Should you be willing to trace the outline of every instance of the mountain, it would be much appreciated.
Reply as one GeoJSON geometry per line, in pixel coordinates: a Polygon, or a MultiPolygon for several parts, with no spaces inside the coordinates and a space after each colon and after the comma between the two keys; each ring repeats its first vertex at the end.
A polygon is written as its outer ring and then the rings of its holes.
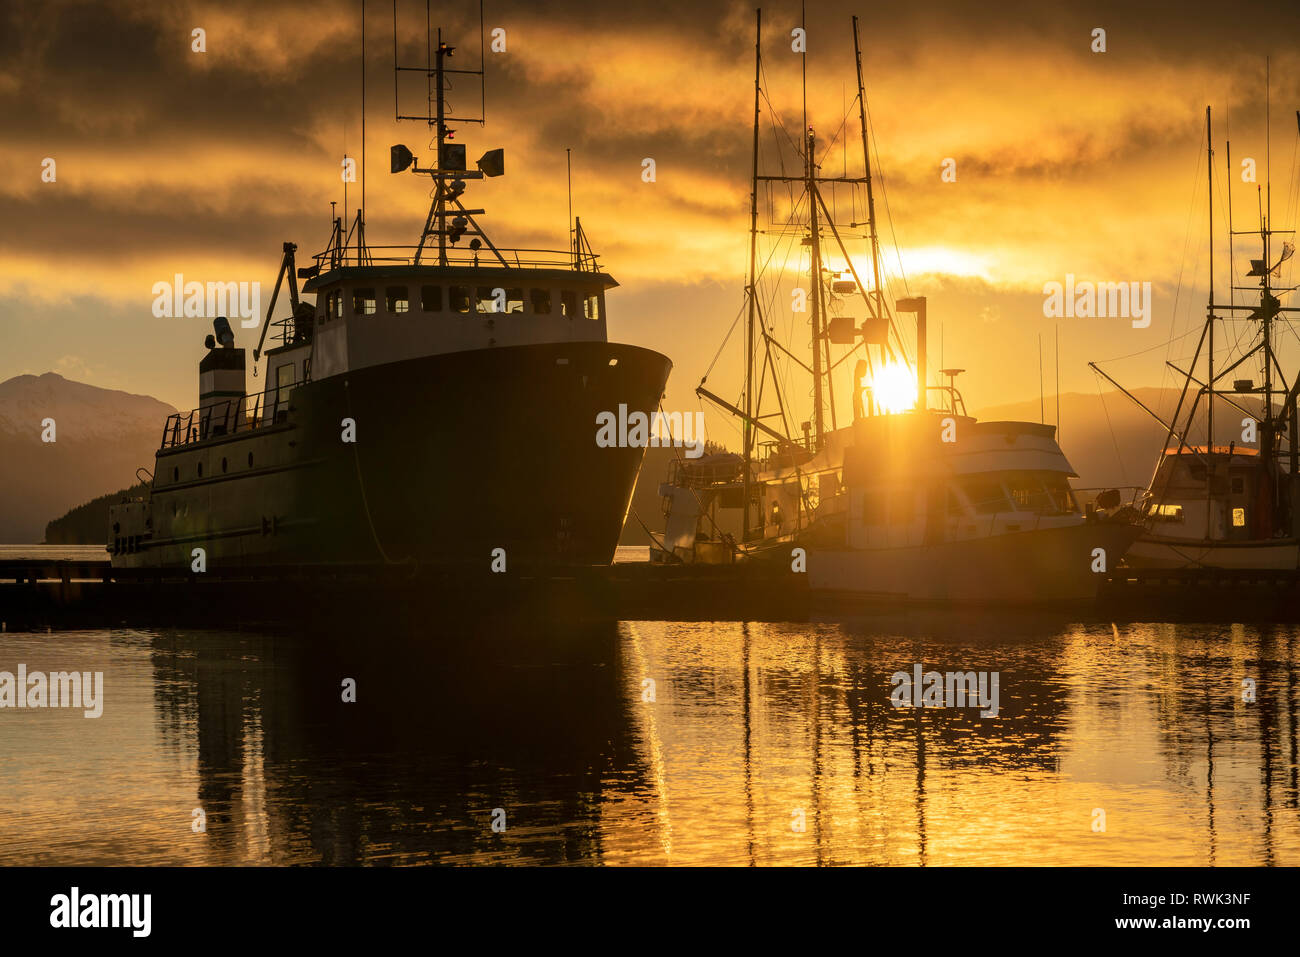
{"type": "Polygon", "coordinates": [[[42,541],[47,522],[73,508],[109,492],[135,485],[137,467],[152,469],[165,418],[177,410],[155,398],[73,382],[53,372],[40,375],[21,375],[0,383],[0,543],[26,544],[42,541]],[[54,419],[53,443],[42,441],[45,419],[54,419]]]}

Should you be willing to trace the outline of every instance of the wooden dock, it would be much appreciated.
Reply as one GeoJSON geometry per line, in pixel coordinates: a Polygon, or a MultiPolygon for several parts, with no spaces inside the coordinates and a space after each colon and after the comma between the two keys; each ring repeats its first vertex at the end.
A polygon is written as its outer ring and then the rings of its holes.
{"type": "MultiPolygon", "coordinates": [[[[202,574],[114,569],[107,560],[0,559],[0,626],[12,630],[78,627],[236,626],[389,615],[416,620],[463,615],[541,615],[556,619],[611,618],[642,620],[804,620],[814,615],[900,610],[902,602],[825,602],[808,591],[805,578],[763,563],[699,566],[634,563],[540,571],[521,569],[499,574],[459,567],[367,566],[348,567],[290,566],[212,570],[202,574]]],[[[1060,609],[1077,620],[1146,621],[1300,621],[1300,570],[1271,572],[1195,568],[1164,570],[1120,570],[1106,577],[1096,602],[1060,609]]],[[[979,611],[991,616],[1020,609],[990,606],[979,611]]]]}

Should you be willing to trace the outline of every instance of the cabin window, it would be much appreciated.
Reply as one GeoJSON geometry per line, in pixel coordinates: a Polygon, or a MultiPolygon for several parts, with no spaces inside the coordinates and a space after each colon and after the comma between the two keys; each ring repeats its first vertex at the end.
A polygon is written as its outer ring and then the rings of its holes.
{"type": "Polygon", "coordinates": [[[475,308],[477,313],[482,314],[491,314],[497,312],[497,301],[493,288],[479,286],[476,290],[475,308]]]}
{"type": "Polygon", "coordinates": [[[893,490],[889,498],[888,522],[892,525],[901,525],[910,524],[914,518],[914,491],[910,488],[898,488],[893,490]]]}
{"type": "Polygon", "coordinates": [[[327,318],[336,319],[341,317],[342,301],[342,295],[341,291],[335,290],[328,295],[327,300],[327,318]]]}
{"type": "Polygon", "coordinates": [[[959,495],[949,486],[946,490],[946,507],[947,513],[950,518],[963,518],[966,514],[966,508],[959,495]]]}
{"type": "Polygon", "coordinates": [[[458,313],[468,313],[470,308],[470,295],[469,288],[464,286],[451,286],[449,289],[449,305],[451,310],[458,313]]]}
{"type": "Polygon", "coordinates": [[[549,315],[552,310],[552,297],[550,289],[543,289],[533,288],[530,292],[532,311],[534,315],[549,315]]]}
{"type": "Polygon", "coordinates": [[[1232,508],[1232,523],[1234,527],[1244,527],[1246,523],[1245,508],[1242,507],[1232,508]]]}
{"type": "Polygon", "coordinates": [[[1048,512],[1054,510],[1039,478],[1031,473],[1012,473],[1007,476],[1006,488],[1016,509],[1021,511],[1048,512]]]}
{"type": "Polygon", "coordinates": [[[407,286],[391,286],[386,288],[386,305],[388,312],[397,314],[409,312],[409,296],[407,286]]]}
{"type": "Polygon", "coordinates": [[[303,382],[305,383],[310,381],[311,377],[311,357],[305,357],[303,361],[303,382]]]}
{"type": "Polygon", "coordinates": [[[374,315],[376,311],[376,296],[374,288],[358,288],[353,291],[353,312],[357,315],[374,315]]]}
{"type": "Polygon", "coordinates": [[[977,513],[990,514],[1012,510],[1000,482],[977,476],[968,476],[962,480],[961,487],[977,513]]]}
{"type": "Polygon", "coordinates": [[[424,285],[421,289],[421,298],[422,310],[426,312],[441,312],[443,307],[442,298],[442,286],[424,285]]]}
{"type": "Polygon", "coordinates": [[[597,295],[589,295],[584,298],[584,315],[586,319],[597,320],[600,318],[600,297],[597,295]]]}
{"type": "Polygon", "coordinates": [[[506,305],[505,312],[513,314],[522,314],[524,310],[524,293],[522,289],[518,288],[506,289],[506,305]]]}
{"type": "Polygon", "coordinates": [[[277,411],[287,403],[290,392],[294,384],[294,367],[292,363],[287,363],[278,367],[276,371],[276,399],[277,411]]]}
{"type": "Polygon", "coordinates": [[[1231,490],[1233,494],[1244,494],[1244,478],[1241,476],[1236,476],[1231,478],[1231,490]]]}
{"type": "Polygon", "coordinates": [[[1183,505],[1163,504],[1155,506],[1151,513],[1157,521],[1182,523],[1184,519],[1183,505]]]}
{"type": "Polygon", "coordinates": [[[560,293],[562,315],[571,319],[576,316],[578,309],[578,301],[577,292],[566,290],[560,293]]]}

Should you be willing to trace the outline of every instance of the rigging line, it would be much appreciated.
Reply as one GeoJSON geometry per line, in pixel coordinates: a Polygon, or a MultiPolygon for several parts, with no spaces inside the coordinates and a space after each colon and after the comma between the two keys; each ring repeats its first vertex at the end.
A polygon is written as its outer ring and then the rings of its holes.
{"type": "MultiPolygon", "coordinates": [[[[1166,344],[1165,361],[1170,361],[1172,345],[1175,340],[1174,333],[1177,326],[1177,310],[1181,295],[1181,288],[1187,260],[1187,251],[1191,238],[1191,224],[1197,196],[1197,185],[1199,178],[1199,168],[1202,149],[1205,143],[1203,132],[1197,145],[1196,160],[1189,202],[1189,208],[1183,248],[1175,294],[1175,299],[1171,311],[1170,337],[1166,344]]],[[[1161,378],[1161,386],[1163,390],[1169,366],[1165,365],[1161,378]]],[[[1189,334],[1193,330],[1189,329],[1180,339],[1189,334]]]]}
{"type": "Polygon", "coordinates": [[[737,325],[745,312],[745,302],[742,301],[736,316],[723,339],[716,353],[706,369],[704,376],[700,379],[702,385],[705,382],[712,371],[731,336],[734,332],[737,325]]]}
{"type": "MultiPolygon", "coordinates": [[[[1300,169],[1296,165],[1296,157],[1297,147],[1300,147],[1300,116],[1297,116],[1297,131],[1296,138],[1293,144],[1293,154],[1291,164],[1291,172],[1289,176],[1287,204],[1284,208],[1289,216],[1289,223],[1292,228],[1296,227],[1297,213],[1297,207],[1300,207],[1300,169]],[[1292,200],[1293,186],[1297,189],[1297,195],[1292,200]]],[[[1294,263],[1294,256],[1288,263],[1285,285],[1290,286],[1292,282],[1294,263]]]]}
{"type": "Polygon", "coordinates": [[[1123,462],[1114,428],[1105,402],[1101,387],[1101,375],[1095,372],[1093,373],[1097,383],[1099,398],[1101,402],[1107,421],[1120,469],[1120,473],[1122,482],[1127,482],[1128,478],[1126,469],[1123,462]]]}
{"type": "Polygon", "coordinates": [[[862,100],[863,106],[867,116],[870,139],[876,159],[876,177],[881,185],[881,190],[885,203],[887,217],[899,267],[899,274],[903,281],[905,291],[910,297],[910,291],[901,259],[901,251],[898,245],[895,228],[889,201],[883,166],[880,160],[878,143],[868,101],[864,94],[862,100]]]}

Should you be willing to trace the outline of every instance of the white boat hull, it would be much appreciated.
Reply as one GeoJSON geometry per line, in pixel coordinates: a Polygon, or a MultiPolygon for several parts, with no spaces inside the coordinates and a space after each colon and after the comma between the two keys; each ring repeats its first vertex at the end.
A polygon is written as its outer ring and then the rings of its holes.
{"type": "Polygon", "coordinates": [[[1107,571],[1112,570],[1142,529],[1131,525],[1094,523],[1010,533],[924,546],[870,549],[808,549],[809,589],[821,595],[867,601],[980,604],[1031,604],[1094,600],[1107,571]],[[1094,549],[1105,549],[1105,569],[1100,569],[1094,549]]]}
{"type": "Polygon", "coordinates": [[[1277,570],[1291,570],[1300,568],[1300,542],[1294,539],[1282,539],[1263,541],[1221,542],[1186,541],[1145,535],[1132,545],[1126,557],[1126,564],[1136,569],[1206,568],[1277,570]]]}

